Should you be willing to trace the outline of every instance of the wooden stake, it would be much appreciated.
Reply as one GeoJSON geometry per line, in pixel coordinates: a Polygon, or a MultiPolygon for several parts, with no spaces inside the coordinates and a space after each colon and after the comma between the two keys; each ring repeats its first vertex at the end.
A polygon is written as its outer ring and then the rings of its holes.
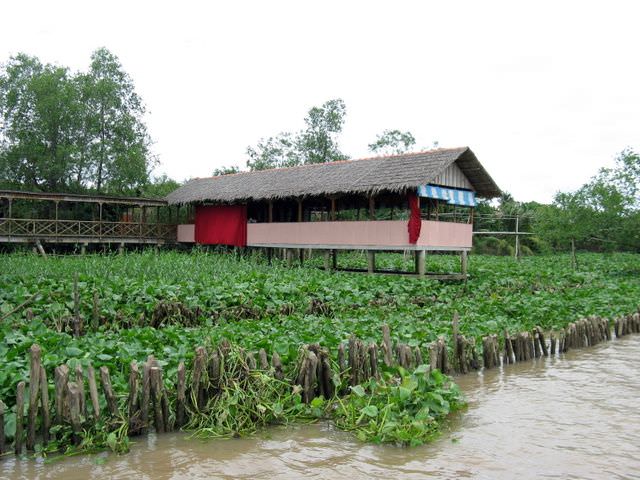
{"type": "Polygon", "coordinates": [[[162,409],[162,392],[163,394],[161,371],[160,367],[152,367],[150,370],[150,376],[151,394],[153,399],[155,428],[157,433],[165,433],[165,424],[162,409]]]}
{"type": "Polygon", "coordinates": [[[141,433],[147,433],[149,424],[148,415],[150,399],[151,396],[150,391],[151,388],[150,383],[150,375],[151,363],[149,359],[143,364],[142,385],[141,417],[141,433]]]}
{"type": "Polygon", "coordinates": [[[68,417],[68,412],[66,399],[67,395],[67,386],[69,378],[69,371],[68,366],[63,364],[55,369],[54,373],[55,395],[56,423],[59,424],[63,424],[68,417]]]}
{"type": "Polygon", "coordinates": [[[30,359],[31,357],[29,384],[29,398],[28,421],[28,425],[26,445],[27,451],[35,451],[35,446],[36,427],[38,412],[38,406],[40,387],[39,382],[41,366],[41,349],[37,344],[33,344],[30,348],[30,359]]]}
{"type": "Polygon", "coordinates": [[[22,455],[22,447],[24,427],[24,409],[25,381],[20,381],[17,386],[16,397],[16,427],[14,443],[14,450],[16,455],[22,455]]]}
{"type": "Polygon", "coordinates": [[[390,327],[385,323],[382,327],[383,340],[383,344],[382,348],[383,348],[384,361],[385,365],[389,367],[392,366],[393,361],[392,350],[392,345],[390,337],[390,327]]]}
{"type": "Polygon", "coordinates": [[[100,408],[99,401],[98,392],[94,369],[92,365],[88,365],[87,376],[88,380],[90,397],[92,405],[94,419],[97,420],[100,416],[100,408]]]}
{"type": "Polygon", "coordinates": [[[78,364],[75,371],[76,382],[78,386],[80,393],[80,411],[82,416],[86,418],[86,398],[84,384],[84,379],[82,365],[78,364]]]}
{"type": "Polygon", "coordinates": [[[284,380],[283,368],[282,365],[280,357],[278,353],[274,351],[272,355],[272,359],[271,360],[272,366],[274,369],[274,377],[279,380],[284,380]]]}
{"type": "Polygon", "coordinates": [[[258,355],[259,359],[260,369],[264,371],[269,370],[269,365],[266,352],[262,347],[259,351],[258,355]]]}
{"type": "Polygon", "coordinates": [[[139,406],[139,369],[136,362],[132,361],[130,364],[130,372],[128,384],[129,386],[129,392],[127,404],[127,408],[129,428],[129,435],[136,435],[140,427],[139,422],[140,411],[139,406]]]}
{"type": "Polygon", "coordinates": [[[109,371],[105,365],[100,368],[100,375],[104,393],[107,402],[107,406],[110,413],[114,417],[118,416],[118,411],[117,400],[112,387],[109,371]]]}
{"type": "Polygon", "coordinates": [[[39,374],[40,391],[42,410],[42,435],[43,445],[46,446],[49,440],[49,431],[51,424],[50,419],[48,385],[46,372],[43,366],[40,366],[40,376],[39,374]]]}
{"type": "Polygon", "coordinates": [[[68,393],[67,396],[69,404],[70,418],[73,432],[72,441],[77,447],[81,442],[81,435],[82,429],[80,407],[80,392],[76,382],[69,382],[67,385],[67,389],[68,393]]]}
{"type": "Polygon", "coordinates": [[[186,386],[186,372],[185,365],[183,361],[181,361],[178,366],[177,375],[177,381],[176,388],[177,392],[176,415],[176,428],[181,428],[185,423],[186,386]]]}

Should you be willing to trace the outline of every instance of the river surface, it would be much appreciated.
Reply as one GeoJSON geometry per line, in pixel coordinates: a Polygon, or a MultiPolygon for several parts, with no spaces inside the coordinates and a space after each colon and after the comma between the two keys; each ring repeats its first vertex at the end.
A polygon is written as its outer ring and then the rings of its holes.
{"type": "Polygon", "coordinates": [[[362,444],[349,434],[335,430],[329,423],[271,428],[253,438],[205,441],[189,439],[184,434],[169,434],[138,439],[129,454],[121,456],[102,454],[63,459],[52,463],[36,460],[0,459],[0,479],[178,479],[244,478],[248,479],[299,478],[447,478],[524,479],[530,478],[595,479],[640,478],[640,336],[636,335],[550,359],[543,359],[481,373],[462,376],[456,379],[469,400],[469,408],[455,417],[441,437],[429,445],[413,448],[362,444]]]}

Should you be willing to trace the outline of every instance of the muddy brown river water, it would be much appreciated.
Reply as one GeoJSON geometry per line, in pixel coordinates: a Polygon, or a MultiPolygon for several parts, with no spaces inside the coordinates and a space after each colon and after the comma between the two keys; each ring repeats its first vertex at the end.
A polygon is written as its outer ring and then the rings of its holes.
{"type": "Polygon", "coordinates": [[[128,455],[118,456],[103,454],[64,459],[51,463],[40,460],[17,460],[10,457],[0,461],[0,479],[179,479],[244,478],[248,479],[291,478],[454,478],[516,479],[538,478],[587,479],[640,478],[640,336],[635,335],[557,357],[456,378],[469,401],[468,409],[455,417],[444,434],[432,444],[412,449],[359,443],[349,434],[335,430],[329,423],[272,428],[252,438],[204,442],[190,439],[181,434],[170,434],[139,439],[128,455]]]}

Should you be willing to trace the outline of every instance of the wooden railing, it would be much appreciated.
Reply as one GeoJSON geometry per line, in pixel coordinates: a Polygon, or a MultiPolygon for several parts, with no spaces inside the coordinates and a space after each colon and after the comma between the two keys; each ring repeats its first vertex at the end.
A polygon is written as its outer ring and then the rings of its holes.
{"type": "Polygon", "coordinates": [[[82,238],[101,239],[138,239],[176,241],[176,225],[156,223],[114,222],[100,221],[66,220],[0,218],[0,236],[15,237],[24,237],[48,239],[82,238]]]}

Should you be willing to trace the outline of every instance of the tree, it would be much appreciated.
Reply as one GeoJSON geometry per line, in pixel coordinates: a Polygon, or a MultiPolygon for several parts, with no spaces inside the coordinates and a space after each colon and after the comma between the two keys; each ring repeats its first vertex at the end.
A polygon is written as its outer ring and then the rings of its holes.
{"type": "Polygon", "coordinates": [[[151,198],[163,198],[175,190],[180,187],[180,183],[170,178],[165,174],[160,175],[160,176],[153,178],[145,185],[140,190],[141,196],[151,198]]]}
{"type": "Polygon", "coordinates": [[[247,150],[248,159],[247,166],[252,171],[296,166],[305,164],[329,162],[349,158],[340,152],[337,142],[337,135],[342,131],[346,109],[344,102],[340,99],[326,101],[321,107],[314,107],[310,109],[305,120],[306,128],[295,133],[283,132],[274,137],[262,138],[255,147],[249,146],[247,150]]]}
{"type": "Polygon", "coordinates": [[[219,176],[231,174],[235,174],[240,172],[240,170],[238,166],[233,165],[231,166],[223,166],[214,170],[212,175],[215,176],[219,176]]]}
{"type": "Polygon", "coordinates": [[[302,164],[302,159],[301,154],[298,149],[298,142],[296,137],[292,133],[283,132],[276,136],[260,140],[255,147],[247,147],[247,154],[249,158],[247,161],[247,167],[252,171],[296,166],[302,164]]]}
{"type": "Polygon", "coordinates": [[[87,134],[89,158],[93,164],[93,182],[98,193],[104,190],[111,192],[123,193],[134,189],[147,182],[150,168],[154,163],[149,154],[150,139],[142,119],[146,109],[135,91],[131,78],[123,70],[118,58],[104,48],[100,48],[92,54],[89,72],[79,80],[84,86],[82,100],[86,106],[84,122],[87,134]]]}
{"type": "Polygon", "coordinates": [[[2,134],[0,138],[0,175],[5,186],[50,191],[85,191],[93,189],[110,193],[131,193],[147,183],[150,171],[156,162],[149,152],[150,141],[143,121],[144,107],[134,88],[132,80],[123,70],[116,56],[103,48],[93,53],[89,72],[71,74],[67,68],[42,63],[36,58],[21,53],[11,58],[0,70],[0,118],[2,122],[2,134]]]}
{"type": "Polygon", "coordinates": [[[322,163],[347,159],[348,157],[340,152],[337,142],[337,136],[342,130],[346,113],[346,107],[344,101],[340,99],[334,99],[326,102],[320,107],[314,107],[310,109],[305,120],[306,128],[300,135],[298,139],[298,148],[303,160],[304,164],[322,163]]]}
{"type": "Polygon", "coordinates": [[[69,173],[74,161],[75,145],[73,136],[75,115],[79,106],[78,99],[67,69],[50,65],[43,65],[37,58],[19,54],[9,60],[0,76],[0,112],[4,127],[0,155],[0,174],[11,185],[49,191],[61,191],[67,183],[69,173]]]}
{"type": "Polygon", "coordinates": [[[553,204],[542,211],[537,220],[537,228],[543,236],[558,246],[570,244],[573,250],[577,248],[606,251],[615,250],[627,250],[640,251],[640,155],[630,149],[625,149],[617,156],[614,168],[602,168],[590,181],[574,192],[560,192],[555,196],[553,204]]]}
{"type": "Polygon", "coordinates": [[[416,142],[415,138],[409,131],[403,132],[399,130],[384,130],[382,134],[377,135],[376,141],[368,146],[370,151],[384,155],[399,154],[405,153],[415,146],[416,142]]]}

